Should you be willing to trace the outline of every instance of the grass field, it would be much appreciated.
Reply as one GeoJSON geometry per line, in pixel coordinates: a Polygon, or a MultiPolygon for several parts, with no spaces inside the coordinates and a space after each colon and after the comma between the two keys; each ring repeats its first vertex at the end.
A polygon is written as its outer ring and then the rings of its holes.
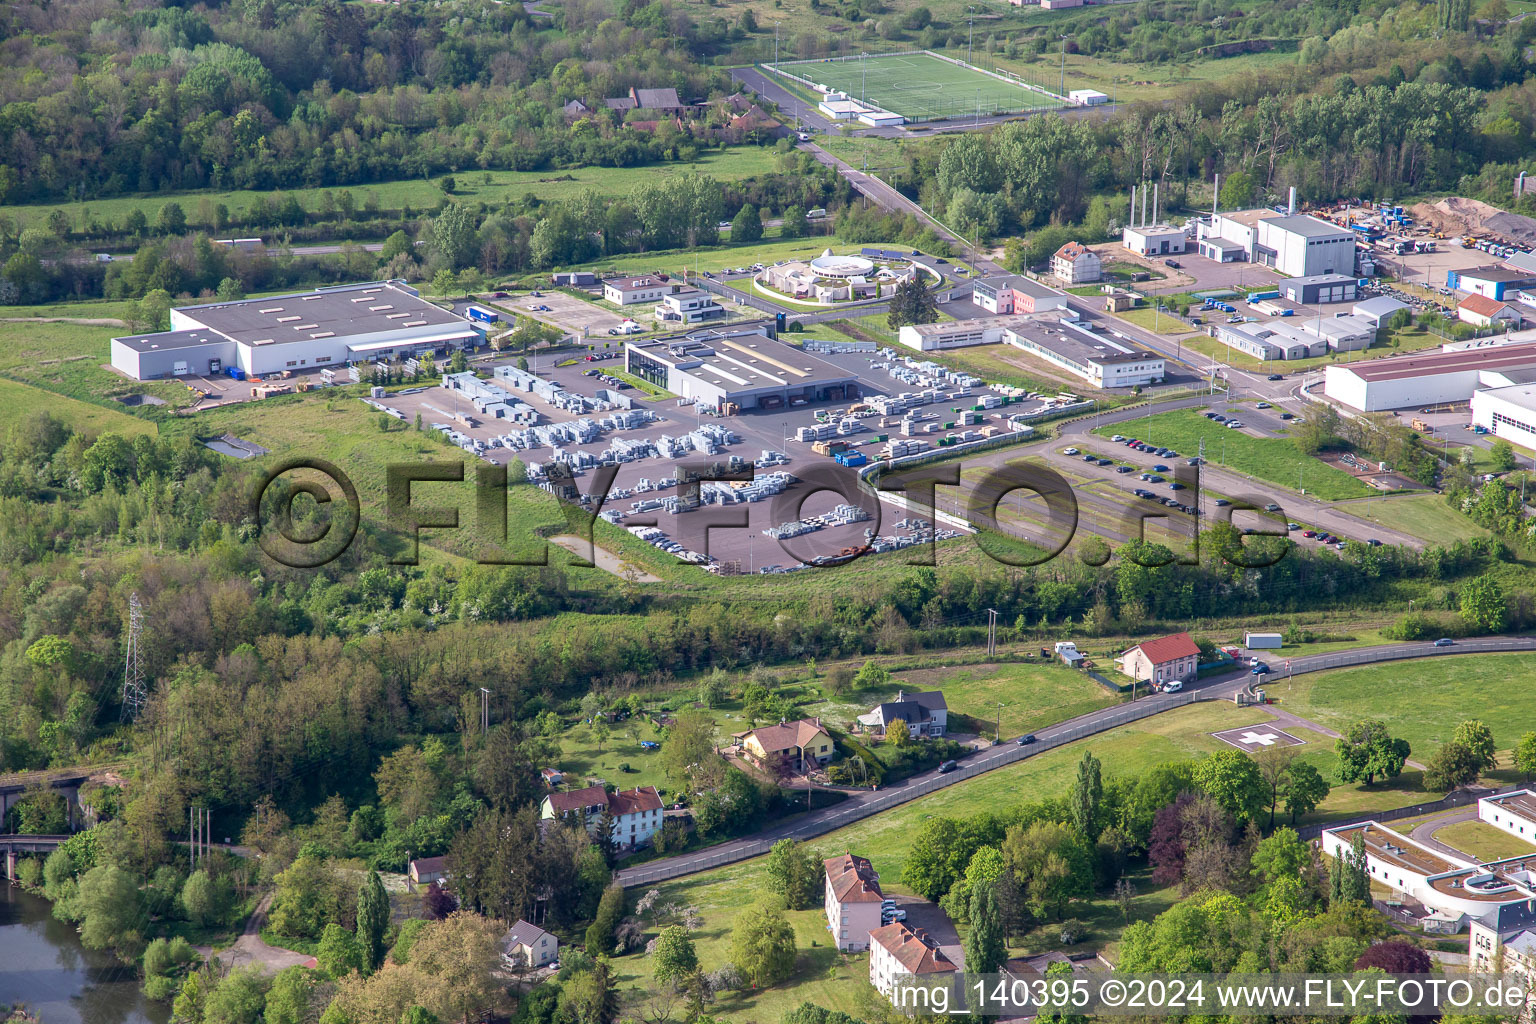
{"type": "Polygon", "coordinates": [[[1438,746],[1450,740],[1458,722],[1479,718],[1490,726],[1499,749],[1511,749],[1525,732],[1536,729],[1536,704],[1530,700],[1530,681],[1536,674],[1536,655],[1517,653],[1461,655],[1360,667],[1298,676],[1288,686],[1280,679],[1269,687],[1271,695],[1279,698],[1283,708],[1341,732],[1360,718],[1384,721],[1392,735],[1408,740],[1413,749],[1413,759],[1424,763],[1438,746]]]}
{"type": "Polygon", "coordinates": [[[1006,663],[977,665],[958,668],[934,668],[897,672],[892,686],[876,691],[862,691],[838,699],[837,703],[818,705],[819,713],[830,721],[848,726],[876,701],[894,699],[896,690],[943,690],[952,722],[958,713],[985,723],[985,735],[991,737],[1001,714],[1001,732],[1004,737],[1012,737],[1120,702],[1118,696],[1084,674],[1058,664],[1006,663]]]}
{"type": "Polygon", "coordinates": [[[110,362],[109,339],[123,328],[47,322],[0,322],[0,375],[85,402],[107,403],[116,396],[139,393],[155,395],[174,405],[188,403],[189,395],[185,387],[175,382],[137,382],[129,380],[107,368],[110,362]]]}
{"type": "Polygon", "coordinates": [[[63,397],[26,384],[0,378],[0,433],[40,411],[45,411],[78,430],[93,434],[111,431],[131,437],[140,434],[154,435],[159,431],[155,423],[129,414],[63,397]]]}
{"type": "MultiPolygon", "coordinates": [[[[640,184],[687,173],[708,174],[721,181],[735,180],[775,170],[778,154],[770,147],[744,146],[701,153],[693,162],[621,168],[592,167],[569,170],[526,171],[470,171],[457,174],[454,200],[497,204],[533,193],[546,202],[571,199],[590,189],[607,197],[627,194],[640,184]]],[[[0,213],[17,218],[19,227],[41,224],[53,209],[62,209],[75,225],[91,217],[121,222],[132,209],[142,209],[153,223],[160,208],[172,200],[181,204],[191,221],[198,223],[203,205],[225,204],[232,215],[239,216],[257,196],[270,197],[278,193],[246,190],[218,191],[209,190],[129,196],[66,204],[57,203],[0,207],[0,213]]],[[[398,210],[408,205],[418,210],[433,208],[444,196],[435,179],[412,179],[347,186],[360,210],[371,197],[382,210],[398,210]]],[[[296,195],[307,210],[319,210],[322,192],[337,196],[343,187],[324,189],[293,189],[280,193],[296,195]]]]}
{"type": "Polygon", "coordinates": [[[1299,478],[1308,495],[1325,500],[1363,497],[1377,493],[1345,472],[1303,454],[1290,440],[1254,437],[1237,430],[1229,430],[1208,420],[1195,410],[1176,410],[1096,429],[1095,433],[1106,437],[1118,433],[1173,447],[1186,457],[1197,452],[1202,437],[1206,442],[1206,459],[1214,464],[1221,464],[1251,477],[1294,488],[1299,478]]]}
{"type": "Polygon", "coordinates": [[[1049,94],[1015,84],[972,67],[957,65],[924,52],[878,55],[850,60],[830,60],[782,66],[782,70],[899,114],[910,120],[931,120],[979,113],[983,115],[1065,106],[1061,100],[1049,94]]]}
{"type": "Polygon", "coordinates": [[[1384,500],[1365,499],[1340,505],[1341,509],[1353,515],[1447,546],[1457,541],[1487,536],[1488,531],[1448,506],[1444,496],[1426,493],[1387,496],[1384,500]]]}
{"type": "Polygon", "coordinates": [[[1203,337],[1185,342],[1186,347],[1202,353],[1220,362],[1237,368],[1268,372],[1272,370],[1292,373],[1338,363],[1349,363],[1418,351],[1440,345],[1445,339],[1415,326],[1399,331],[1389,331],[1367,350],[1285,361],[1265,361],[1230,347],[1216,339],[1203,337]]]}

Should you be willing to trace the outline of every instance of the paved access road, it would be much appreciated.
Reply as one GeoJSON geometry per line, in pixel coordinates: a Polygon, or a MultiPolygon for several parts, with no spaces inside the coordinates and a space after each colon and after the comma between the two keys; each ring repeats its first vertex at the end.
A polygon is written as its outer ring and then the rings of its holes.
{"type": "MultiPolygon", "coordinates": [[[[1094,712],[1037,731],[1036,742],[1025,747],[1008,741],[965,759],[957,770],[944,776],[931,772],[878,791],[857,794],[840,804],[774,825],[753,835],[705,849],[626,868],[617,873],[617,879],[626,887],[651,884],[761,855],[782,838],[811,839],[896,806],[1047,750],[1200,700],[1230,698],[1254,679],[1246,669],[1199,681],[1178,694],[1156,694],[1094,712]]],[[[1332,653],[1272,659],[1272,680],[1288,671],[1293,675],[1336,668],[1414,658],[1511,651],[1536,651],[1536,636],[1505,636],[1462,641],[1448,647],[1435,647],[1432,642],[1390,644],[1332,653]]]]}

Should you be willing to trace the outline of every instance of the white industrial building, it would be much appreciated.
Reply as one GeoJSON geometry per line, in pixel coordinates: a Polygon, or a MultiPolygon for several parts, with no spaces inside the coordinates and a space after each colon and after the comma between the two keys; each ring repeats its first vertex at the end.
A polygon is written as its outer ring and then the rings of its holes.
{"type": "Polygon", "coordinates": [[[1325,367],[1324,387],[1326,396],[1359,411],[1372,412],[1470,400],[1479,388],[1501,388],[1526,382],[1536,368],[1536,343],[1524,342],[1384,358],[1325,367]]]}
{"type": "Polygon", "coordinates": [[[1070,313],[1059,318],[1030,318],[1005,330],[1002,341],[1081,377],[1097,388],[1115,388],[1143,386],[1162,382],[1165,376],[1165,362],[1162,356],[1126,344],[1100,330],[1091,322],[1080,321],[1070,313]]]}
{"type": "Polygon", "coordinates": [[[1083,106],[1091,106],[1107,104],[1111,100],[1109,96],[1099,91],[1090,89],[1071,90],[1068,94],[1068,98],[1074,105],[1083,106]]]}
{"type": "Polygon", "coordinates": [[[1536,448],[1536,384],[1522,383],[1473,391],[1471,398],[1471,422],[1487,429],[1494,435],[1527,448],[1536,448]]]}
{"type": "Polygon", "coordinates": [[[732,404],[737,410],[773,409],[826,401],[841,401],[859,397],[857,375],[816,356],[769,338],[763,330],[718,328],[698,330],[686,336],[625,342],[625,370],[675,394],[722,413],[732,404]]]}
{"type": "Polygon", "coordinates": [[[1412,309],[1407,304],[1389,296],[1382,295],[1366,300],[1356,302],[1352,308],[1353,315],[1373,322],[1379,329],[1385,327],[1387,322],[1399,309],[1412,309]]]}
{"type": "MultiPolygon", "coordinates": [[[[1289,277],[1311,277],[1328,274],[1352,274],[1355,267],[1355,236],[1353,232],[1316,217],[1261,208],[1227,213],[1216,212],[1198,223],[1197,249],[1201,255],[1218,262],[1250,261],[1271,267],[1289,277]]],[[[1290,208],[1294,210],[1294,191],[1290,208]]]]}
{"type": "Polygon", "coordinates": [[[1135,186],[1131,190],[1130,215],[1122,234],[1122,245],[1130,251],[1143,256],[1178,254],[1187,251],[1190,236],[1186,228],[1176,227],[1160,221],[1157,199],[1158,186],[1152,184],[1150,188],[1152,199],[1150,218],[1148,210],[1148,186],[1142,184],[1140,191],[1141,209],[1138,216],[1138,190],[1135,186]]]}
{"type": "Polygon", "coordinates": [[[1352,275],[1355,265],[1355,233],[1319,218],[1303,214],[1266,216],[1258,220],[1255,251],[1256,262],[1269,266],[1290,277],[1310,277],[1329,274],[1352,275]]]}
{"type": "Polygon", "coordinates": [[[319,288],[311,292],[175,308],[170,311],[170,331],[112,338],[110,347],[113,367],[138,381],[190,375],[203,376],[237,370],[250,377],[423,355],[477,345],[484,335],[471,322],[420,298],[418,292],[400,280],[336,287],[319,288]]]}
{"type": "Polygon", "coordinates": [[[898,339],[902,345],[921,351],[943,350],[987,344],[1002,343],[1005,330],[1027,322],[1028,317],[1020,315],[964,319],[930,324],[904,325],[898,330],[898,339]]]}

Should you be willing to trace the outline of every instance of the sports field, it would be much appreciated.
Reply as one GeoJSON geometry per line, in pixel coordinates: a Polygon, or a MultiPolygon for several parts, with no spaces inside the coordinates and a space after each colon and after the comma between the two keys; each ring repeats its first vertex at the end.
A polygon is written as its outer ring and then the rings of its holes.
{"type": "Polygon", "coordinates": [[[876,105],[914,121],[979,114],[986,115],[1066,105],[1055,96],[1011,82],[969,66],[955,64],[925,52],[902,53],[779,65],[781,71],[876,105]]]}

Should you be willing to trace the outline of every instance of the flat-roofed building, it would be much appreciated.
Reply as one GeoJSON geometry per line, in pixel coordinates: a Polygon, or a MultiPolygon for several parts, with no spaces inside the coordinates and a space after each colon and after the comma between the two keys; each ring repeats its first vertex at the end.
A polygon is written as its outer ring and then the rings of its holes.
{"type": "Polygon", "coordinates": [[[996,314],[1033,313],[1066,308],[1066,295],[1022,275],[998,275],[977,280],[973,284],[973,301],[987,311],[996,314]]]}
{"type": "Polygon", "coordinates": [[[1536,889],[1532,869],[1536,869],[1536,845],[1527,855],[1486,863],[1450,853],[1447,849],[1432,849],[1374,821],[1344,825],[1322,831],[1322,853],[1332,857],[1352,856],[1357,840],[1364,850],[1367,875],[1372,882],[1402,894],[1421,904],[1431,913],[1418,922],[1427,930],[1449,934],[1456,934],[1471,921],[1503,934],[1512,927],[1528,927],[1536,923],[1536,889]]]}
{"type": "Polygon", "coordinates": [[[769,338],[762,326],[735,328],[723,326],[660,339],[625,342],[625,370],[677,395],[722,412],[729,403],[741,411],[778,409],[807,403],[848,400],[859,397],[858,374],[805,351],[769,338]]]}
{"type": "Polygon", "coordinates": [[[668,292],[668,283],[653,277],[645,276],[610,280],[603,282],[603,295],[606,300],[622,306],[646,302],[657,302],[668,292]]]}
{"type": "Polygon", "coordinates": [[[1326,396],[1360,411],[1371,412],[1442,403],[1468,401],[1478,389],[1503,387],[1523,382],[1513,377],[1536,368],[1536,343],[1519,343],[1382,358],[1325,367],[1324,387],[1326,396]]]}
{"type": "Polygon", "coordinates": [[[135,379],[146,380],[177,376],[219,374],[236,367],[250,377],[415,356],[478,345],[484,336],[471,322],[420,298],[418,291],[401,281],[384,281],[259,298],[172,308],[170,331],[112,338],[111,355],[114,368],[135,379]]]}
{"type": "Polygon", "coordinates": [[[1142,256],[1152,256],[1182,254],[1188,248],[1189,236],[1184,228],[1165,224],[1125,227],[1122,232],[1122,245],[1128,250],[1142,256]]]}
{"type": "Polygon", "coordinates": [[[1475,390],[1471,397],[1471,422],[1487,429],[1494,435],[1528,448],[1536,448],[1536,383],[1523,383],[1503,387],[1475,390]]]}
{"type": "Polygon", "coordinates": [[[697,323],[726,316],[726,310],[718,304],[710,294],[697,288],[676,286],[662,296],[662,301],[654,308],[657,320],[687,324],[697,323]]]}
{"type": "Polygon", "coordinates": [[[1094,386],[1103,389],[1142,386],[1161,382],[1165,376],[1165,361],[1162,356],[1126,344],[1070,314],[1058,316],[1029,318],[1006,329],[1003,334],[1003,342],[1076,374],[1094,386]]]}
{"type": "Polygon", "coordinates": [[[898,330],[898,340],[904,345],[920,351],[929,351],[1001,343],[1006,329],[1027,323],[1027,317],[1021,315],[974,318],[929,324],[905,325],[898,330]]]}
{"type": "Polygon", "coordinates": [[[1355,233],[1314,216],[1302,214],[1264,216],[1258,220],[1254,252],[1256,261],[1291,277],[1311,277],[1330,274],[1348,275],[1353,273],[1355,265],[1355,233]]]}
{"type": "Polygon", "coordinates": [[[1454,290],[1495,300],[1510,298],[1521,289],[1536,285],[1536,273],[1505,265],[1469,270],[1448,272],[1448,286],[1454,290]]]}
{"type": "Polygon", "coordinates": [[[1358,282],[1356,278],[1345,274],[1330,273],[1305,277],[1289,278],[1278,283],[1277,288],[1287,301],[1303,305],[1312,305],[1356,301],[1358,282]]]}

